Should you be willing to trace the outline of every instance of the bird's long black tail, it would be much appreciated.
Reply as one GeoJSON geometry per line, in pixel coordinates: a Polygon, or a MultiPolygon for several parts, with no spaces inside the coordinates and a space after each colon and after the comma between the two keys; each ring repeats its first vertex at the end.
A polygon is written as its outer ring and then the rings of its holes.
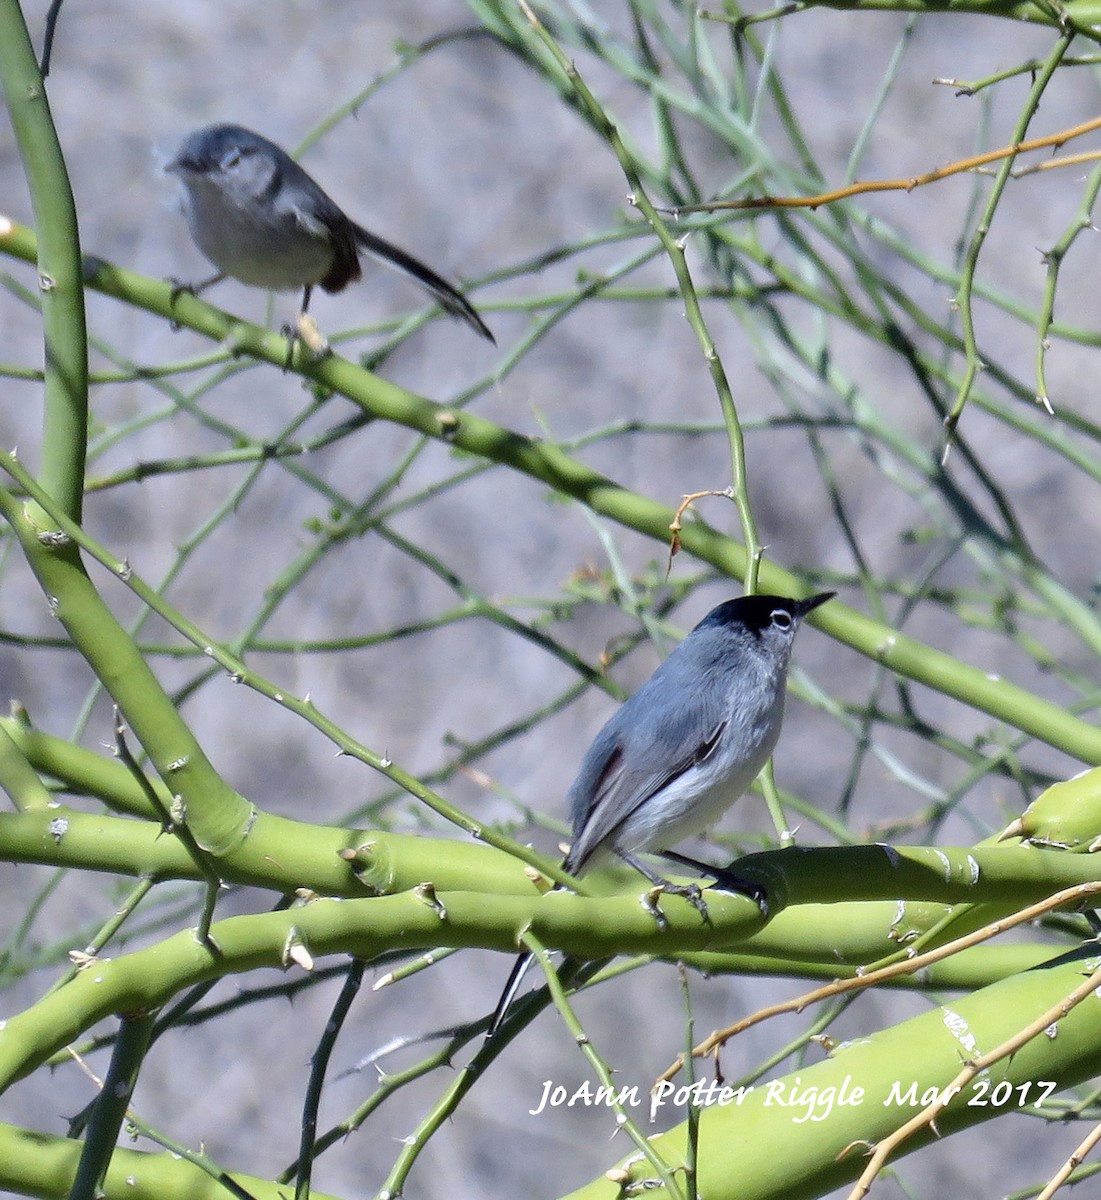
{"type": "Polygon", "coordinates": [[[481,336],[495,344],[494,336],[474,307],[458,290],[426,265],[402,249],[352,222],[357,244],[364,250],[409,276],[430,292],[448,313],[466,322],[481,336]]]}
{"type": "Polygon", "coordinates": [[[534,954],[528,950],[517,957],[495,1009],[486,1034],[487,1038],[493,1036],[501,1026],[527,971],[534,960],[534,954]]]}

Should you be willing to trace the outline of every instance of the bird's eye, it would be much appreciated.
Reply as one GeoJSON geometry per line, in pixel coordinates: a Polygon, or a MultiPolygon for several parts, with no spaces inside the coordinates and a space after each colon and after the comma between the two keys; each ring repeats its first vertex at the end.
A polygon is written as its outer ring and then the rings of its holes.
{"type": "Polygon", "coordinates": [[[778,608],[772,611],[770,615],[773,627],[782,630],[787,630],[791,628],[793,624],[793,619],[791,614],[785,609],[778,608]]]}
{"type": "Polygon", "coordinates": [[[232,170],[240,161],[242,155],[240,150],[235,148],[227,152],[222,158],[219,165],[223,171],[232,170]]]}

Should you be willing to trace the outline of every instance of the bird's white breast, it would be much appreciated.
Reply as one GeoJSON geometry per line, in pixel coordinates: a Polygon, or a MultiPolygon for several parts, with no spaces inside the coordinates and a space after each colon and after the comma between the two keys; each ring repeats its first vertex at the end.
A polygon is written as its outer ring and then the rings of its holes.
{"type": "Polygon", "coordinates": [[[186,182],[184,207],[193,238],[203,253],[218,270],[249,285],[280,291],[296,290],[317,283],[327,274],[332,263],[333,253],[328,240],[304,229],[292,213],[273,210],[267,214],[256,204],[241,205],[233,202],[219,186],[194,176],[186,182]]]}

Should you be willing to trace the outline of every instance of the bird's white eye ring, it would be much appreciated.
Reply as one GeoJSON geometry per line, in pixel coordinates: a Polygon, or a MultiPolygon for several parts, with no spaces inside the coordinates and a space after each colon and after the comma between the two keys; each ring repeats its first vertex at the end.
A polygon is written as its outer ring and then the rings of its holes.
{"type": "Polygon", "coordinates": [[[236,166],[241,158],[241,151],[238,149],[232,149],[224,155],[219,164],[222,170],[229,170],[236,166]]]}
{"type": "Polygon", "coordinates": [[[787,610],[778,608],[772,611],[770,615],[771,621],[773,626],[783,630],[787,630],[791,628],[793,623],[793,619],[791,615],[787,610]]]}

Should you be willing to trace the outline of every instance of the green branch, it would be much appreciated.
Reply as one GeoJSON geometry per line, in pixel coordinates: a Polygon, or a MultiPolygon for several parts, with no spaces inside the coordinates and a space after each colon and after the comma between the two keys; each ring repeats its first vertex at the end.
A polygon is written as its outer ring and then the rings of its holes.
{"type": "Polygon", "coordinates": [[[801,0],[800,7],[821,7],[845,11],[904,12],[927,15],[932,11],[1002,17],[1021,22],[1040,24],[1061,30],[1070,28],[1091,41],[1101,40],[1101,6],[1096,6],[1096,0],[1076,0],[1072,6],[1056,0],[1047,3],[1037,0],[938,0],[934,9],[924,0],[801,0]]]}
{"type": "MultiPolygon", "coordinates": [[[[46,96],[46,91],[18,0],[0,0],[0,79],[24,167],[39,236],[35,254],[42,308],[44,377],[45,381],[41,476],[42,486],[74,521],[81,520],[87,433],[88,391],[87,337],[77,215],[66,167],[46,96]]],[[[0,243],[8,218],[0,213],[0,243]]]]}
{"type": "MultiPolygon", "coordinates": [[[[866,1149],[889,1136],[923,1108],[922,1097],[948,1089],[966,1061],[1002,1044],[1073,992],[1098,965],[1096,953],[1085,951],[995,984],[895,1026],[853,1038],[833,1048],[826,1060],[724,1097],[714,1087],[700,1120],[698,1157],[699,1195],[715,1200],[810,1200],[859,1177],[867,1162],[866,1149]]],[[[1101,1069],[1101,1049],[1096,1036],[1096,998],[1091,997],[1060,1017],[1056,1033],[1034,1037],[965,1086],[929,1128],[902,1144],[906,1154],[939,1137],[1051,1098],[1054,1091],[1085,1081],[1101,1069]]],[[[619,1200],[627,1189],[657,1196],[666,1194],[649,1177],[648,1165],[631,1160],[570,1195],[570,1200],[619,1200]]],[[[689,1127],[683,1124],[654,1138],[655,1148],[667,1162],[685,1163],[689,1127]]],[[[663,1097],[665,1105],[684,1107],[673,1089],[663,1097]]]]}
{"type": "MultiPolygon", "coordinates": [[[[188,823],[201,847],[217,856],[224,855],[246,835],[253,815],[252,806],[221,779],[126,631],[122,628],[87,575],[72,538],[51,520],[48,527],[32,516],[30,507],[0,488],[0,510],[12,528],[53,612],[112,698],[146,752],[173,799],[172,808],[188,823]]],[[[46,496],[41,497],[44,507],[53,510],[60,523],[72,528],[46,496]]]]}
{"type": "MultiPolygon", "coordinates": [[[[621,893],[596,899],[560,891],[486,897],[478,870],[469,870],[469,890],[449,891],[439,887],[448,855],[437,850],[438,870],[408,892],[368,899],[320,899],[292,909],[226,919],[211,926],[211,943],[201,943],[187,929],[148,948],[105,961],[92,960],[67,984],[7,1021],[0,1045],[0,1091],[25,1076],[104,1017],[159,1008],[185,988],[250,970],[289,968],[288,946],[302,946],[313,959],[335,953],[368,960],[399,950],[476,946],[513,953],[526,932],[546,946],[589,961],[623,953],[666,957],[745,944],[763,923],[757,905],[745,897],[709,891],[707,920],[682,897],[663,897],[664,928],[639,900],[639,881],[625,882],[621,893]]],[[[842,920],[877,942],[880,955],[898,947],[898,925],[884,915],[897,909],[899,896],[946,904],[997,905],[1008,910],[1071,886],[1096,884],[1100,868],[1093,856],[1017,847],[958,849],[871,846],[807,851],[786,850],[760,856],[754,866],[771,859],[768,878],[777,883],[776,904],[825,905],[825,909],[789,910],[771,923],[774,930],[784,917],[818,948],[834,944],[820,921],[843,896],[842,920]],[[887,900],[887,904],[864,906],[858,901],[887,900]]],[[[308,886],[309,875],[296,869],[295,876],[308,886]]]]}
{"type": "MultiPolygon", "coordinates": [[[[227,1191],[226,1185],[200,1166],[187,1161],[175,1152],[149,1153],[121,1147],[115,1150],[102,1187],[102,1200],[225,1200],[238,1192],[227,1191]]],[[[53,1136],[38,1130],[28,1130],[0,1123],[0,1187],[19,1195],[40,1197],[44,1200],[68,1200],[82,1149],[81,1141],[53,1136]]],[[[286,1189],[264,1178],[234,1172],[232,1182],[255,1200],[286,1200],[286,1189]]],[[[313,1200],[338,1200],[331,1194],[312,1191],[313,1200]]]]}
{"type": "MultiPolygon", "coordinates": [[[[345,397],[368,415],[413,429],[444,444],[509,467],[579,501],[597,513],[667,545],[674,509],[632,492],[574,458],[554,444],[527,437],[469,413],[452,409],[407,391],[334,354],[318,362],[295,361],[298,372],[323,388],[345,397]]],[[[970,666],[835,601],[814,614],[810,621],[835,639],[902,676],[950,696],[1090,764],[1101,764],[1101,730],[1059,707],[986,671],[970,666]]],[[[185,293],[173,304],[171,286],[96,260],[87,263],[89,285],[121,300],[176,321],[216,341],[281,368],[286,361],[289,346],[284,336],[244,322],[185,293]]],[[[683,550],[736,579],[744,576],[747,564],[745,547],[700,520],[686,524],[680,535],[683,550]]],[[[760,588],[782,594],[801,594],[806,588],[797,576],[770,562],[761,563],[760,588]]],[[[32,258],[33,234],[17,226],[6,237],[0,232],[0,251],[32,258]]]]}

